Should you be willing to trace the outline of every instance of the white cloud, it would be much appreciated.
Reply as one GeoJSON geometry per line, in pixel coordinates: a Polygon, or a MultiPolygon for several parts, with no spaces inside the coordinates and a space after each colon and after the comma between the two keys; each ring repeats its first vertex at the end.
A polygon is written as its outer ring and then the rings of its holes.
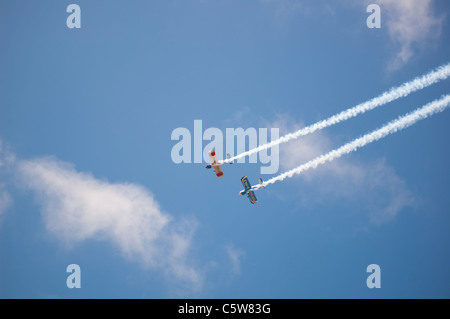
{"type": "Polygon", "coordinates": [[[151,193],[142,186],[128,183],[111,183],[97,179],[90,174],[76,171],[72,165],[53,158],[42,158],[28,161],[22,161],[17,164],[18,171],[21,181],[36,193],[38,201],[41,205],[46,228],[65,243],[70,245],[89,239],[97,239],[110,241],[118,247],[125,257],[142,262],[146,266],[159,268],[165,272],[168,277],[175,278],[177,283],[185,285],[195,291],[201,289],[203,278],[201,272],[188,264],[188,254],[190,250],[192,236],[197,225],[193,220],[175,221],[173,217],[163,211],[151,193]]]}
{"type": "MultiPolygon", "coordinates": [[[[330,200],[340,200],[344,199],[359,209],[366,212],[371,223],[378,224],[392,220],[400,212],[407,207],[415,206],[416,202],[403,179],[398,176],[393,168],[386,163],[385,159],[377,159],[367,163],[362,163],[347,157],[338,159],[312,170],[306,172],[297,178],[302,178],[308,185],[308,190],[299,190],[310,193],[300,196],[303,204],[312,203],[316,204],[322,202],[326,199],[330,200]]],[[[335,148],[330,138],[323,132],[316,133],[300,138],[280,147],[280,165],[283,171],[291,169],[335,148]]],[[[272,125],[280,128],[280,135],[300,128],[300,124],[294,124],[288,116],[279,116],[272,125]]]]}
{"type": "Polygon", "coordinates": [[[241,258],[245,253],[241,250],[235,248],[231,245],[227,245],[226,247],[226,251],[231,263],[231,269],[233,274],[235,275],[239,275],[241,271],[241,258]]]}
{"type": "MultiPolygon", "coordinates": [[[[441,36],[443,23],[446,18],[446,14],[434,12],[433,4],[433,0],[350,0],[352,1],[342,0],[337,3],[347,6],[356,7],[360,10],[364,5],[364,13],[367,5],[374,3],[380,5],[381,11],[381,26],[382,30],[386,29],[389,37],[396,51],[388,66],[389,70],[394,71],[406,64],[419,50],[423,50],[435,45],[437,39],[441,36]]],[[[329,17],[336,17],[336,10],[329,4],[321,4],[319,11],[317,7],[317,1],[285,0],[259,0],[266,6],[274,7],[277,16],[284,21],[290,16],[295,16],[299,14],[312,16],[313,15],[324,19],[321,15],[325,14],[329,17]]],[[[365,13],[367,18],[369,13],[365,13]]]]}
{"type": "MultiPolygon", "coordinates": [[[[422,49],[437,40],[441,34],[442,23],[446,17],[442,14],[437,15],[433,11],[432,0],[378,0],[377,3],[380,4],[381,10],[382,28],[385,24],[390,37],[394,44],[400,48],[391,62],[389,67],[393,70],[397,69],[408,62],[414,54],[416,49],[422,49]]],[[[367,0],[366,3],[372,3],[372,0],[367,0]]]]}
{"type": "Polygon", "coordinates": [[[14,165],[16,160],[15,155],[10,151],[8,146],[3,143],[1,139],[0,140],[0,171],[5,171],[10,167],[14,165]]]}

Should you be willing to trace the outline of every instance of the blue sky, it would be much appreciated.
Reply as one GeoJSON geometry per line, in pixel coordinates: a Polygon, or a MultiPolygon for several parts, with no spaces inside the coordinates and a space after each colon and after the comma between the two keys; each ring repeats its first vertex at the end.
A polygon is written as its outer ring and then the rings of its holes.
{"type": "MultiPolygon", "coordinates": [[[[181,127],[194,133],[194,120],[202,120],[203,128],[279,128],[280,134],[291,132],[367,100],[446,63],[450,56],[449,4],[443,1],[302,1],[298,0],[218,1],[76,1],[81,9],[81,29],[69,29],[66,24],[68,1],[8,1],[0,2],[0,298],[446,298],[450,297],[448,191],[450,183],[445,139],[449,133],[450,112],[446,111],[326,165],[257,192],[259,203],[252,205],[239,194],[242,176],[247,175],[253,184],[260,175],[260,163],[224,165],[224,178],[219,179],[201,163],[174,163],[170,153],[177,141],[171,140],[172,131],[181,127]],[[368,29],[366,6],[377,2],[381,9],[381,29],[368,29]],[[81,269],[81,289],[68,289],[66,283],[68,264],[78,264],[81,269]],[[381,269],[381,289],[368,289],[366,266],[377,263],[381,269]]],[[[449,79],[313,135],[279,146],[279,174],[366,133],[449,92],[449,79]]]]}

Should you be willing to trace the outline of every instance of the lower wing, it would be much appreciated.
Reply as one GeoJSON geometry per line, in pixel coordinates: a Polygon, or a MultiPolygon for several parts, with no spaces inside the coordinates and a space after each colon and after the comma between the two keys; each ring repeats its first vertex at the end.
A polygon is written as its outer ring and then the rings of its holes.
{"type": "Polygon", "coordinates": [[[215,172],[217,176],[218,177],[222,177],[224,175],[220,165],[216,165],[218,166],[213,166],[215,172]]]}
{"type": "Polygon", "coordinates": [[[248,197],[251,203],[254,204],[258,202],[258,201],[253,191],[251,190],[247,192],[248,196],[248,197]]]}

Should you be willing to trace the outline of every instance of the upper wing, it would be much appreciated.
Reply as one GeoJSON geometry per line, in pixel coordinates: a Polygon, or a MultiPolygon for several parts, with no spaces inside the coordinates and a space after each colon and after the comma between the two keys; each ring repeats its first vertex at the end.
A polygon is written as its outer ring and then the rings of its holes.
{"type": "Polygon", "coordinates": [[[254,204],[258,202],[258,201],[253,191],[249,191],[248,194],[249,199],[252,204],[254,204]]]}
{"type": "Polygon", "coordinates": [[[248,180],[247,176],[245,176],[241,178],[241,181],[243,185],[245,190],[247,191],[251,189],[251,186],[248,180]]]}

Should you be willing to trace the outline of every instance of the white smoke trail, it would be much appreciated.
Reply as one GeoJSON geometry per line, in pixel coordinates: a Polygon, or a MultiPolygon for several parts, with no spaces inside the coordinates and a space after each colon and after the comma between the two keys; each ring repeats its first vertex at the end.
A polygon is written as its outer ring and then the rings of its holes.
{"type": "Polygon", "coordinates": [[[450,95],[445,95],[440,99],[429,103],[413,112],[399,118],[374,131],[352,141],[336,149],[331,151],[295,168],[270,179],[262,183],[262,185],[256,185],[255,189],[259,189],[260,187],[269,185],[295,175],[300,174],[307,170],[315,168],[319,165],[324,164],[351,152],[355,151],[360,148],[370,143],[378,140],[412,125],[418,121],[426,118],[436,113],[441,112],[447,108],[450,104],[450,95]]]}
{"type": "Polygon", "coordinates": [[[225,159],[219,162],[222,163],[229,163],[241,158],[251,155],[270,148],[279,144],[287,142],[291,140],[314,132],[354,117],[400,98],[408,95],[413,92],[420,90],[431,85],[447,78],[450,76],[450,63],[439,67],[435,70],[413,80],[405,83],[399,87],[393,88],[377,97],[351,108],[343,111],[326,119],[301,129],[295,132],[287,134],[274,141],[259,146],[255,148],[237,155],[229,159],[225,159]]]}

